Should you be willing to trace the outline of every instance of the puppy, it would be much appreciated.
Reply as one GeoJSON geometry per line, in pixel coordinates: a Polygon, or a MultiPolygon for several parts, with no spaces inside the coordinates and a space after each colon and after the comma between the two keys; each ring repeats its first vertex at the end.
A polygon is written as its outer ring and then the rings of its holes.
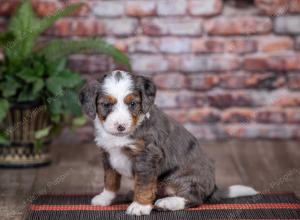
{"type": "Polygon", "coordinates": [[[103,191],[92,199],[91,204],[105,206],[111,205],[120,187],[121,175],[134,179],[134,200],[127,209],[127,213],[133,215],[149,215],[154,205],[159,208],[167,210],[180,210],[202,204],[205,200],[252,195],[257,193],[254,189],[244,186],[232,186],[225,190],[217,190],[215,182],[215,172],[213,163],[207,156],[200,146],[196,138],[178,123],[167,116],[154,104],[156,92],[156,88],[153,82],[145,77],[133,75],[123,71],[116,70],[97,81],[88,84],[80,91],[79,98],[84,112],[94,120],[96,143],[103,151],[103,165],[105,173],[105,181],[103,191]]]}

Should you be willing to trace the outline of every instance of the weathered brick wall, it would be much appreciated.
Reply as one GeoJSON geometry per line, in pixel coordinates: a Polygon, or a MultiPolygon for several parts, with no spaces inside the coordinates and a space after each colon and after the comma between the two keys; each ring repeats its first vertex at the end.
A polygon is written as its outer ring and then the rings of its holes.
{"type": "MultiPolygon", "coordinates": [[[[206,139],[227,138],[300,138],[300,0],[259,0],[253,1],[243,0],[108,0],[85,1],[85,5],[76,15],[60,20],[44,37],[67,37],[102,36],[122,50],[127,52],[130,56],[134,72],[152,77],[159,88],[157,104],[182,123],[198,137],[206,139]]],[[[87,78],[96,78],[100,74],[115,67],[107,57],[96,55],[77,55],[70,58],[70,66],[83,74],[87,78]]],[[[35,1],[35,7],[39,15],[43,16],[72,1],[47,0],[35,1]]],[[[0,30],[5,28],[6,20],[15,6],[15,0],[0,1],[0,30]]],[[[93,129],[85,128],[81,134],[87,134],[93,129]]]]}

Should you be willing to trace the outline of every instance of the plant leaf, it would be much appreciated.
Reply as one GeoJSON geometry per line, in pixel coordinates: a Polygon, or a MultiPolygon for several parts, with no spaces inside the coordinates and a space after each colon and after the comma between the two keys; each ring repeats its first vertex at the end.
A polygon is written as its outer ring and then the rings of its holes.
{"type": "Polygon", "coordinates": [[[58,96],[63,93],[63,91],[62,86],[63,88],[62,81],[57,77],[51,77],[46,80],[46,85],[47,89],[55,96],[58,96]]]}
{"type": "Polygon", "coordinates": [[[39,77],[35,74],[34,69],[30,68],[24,68],[24,69],[17,73],[16,74],[16,75],[27,83],[35,82],[35,81],[39,79],[39,77]]]}
{"type": "Polygon", "coordinates": [[[22,87],[21,86],[16,79],[11,76],[7,75],[5,77],[5,81],[1,82],[0,84],[0,88],[2,92],[3,97],[7,98],[12,96],[16,94],[18,88],[22,87]]]}
{"type": "Polygon", "coordinates": [[[41,148],[42,150],[43,145],[42,141],[38,139],[39,140],[35,140],[34,143],[34,151],[36,152],[40,152],[41,148]]]}
{"type": "Polygon", "coordinates": [[[82,126],[87,122],[87,118],[84,116],[79,116],[81,117],[77,117],[72,120],[72,126],[74,127],[78,127],[82,126]]]}
{"type": "Polygon", "coordinates": [[[42,129],[35,132],[34,134],[36,139],[41,139],[48,136],[49,135],[51,130],[51,126],[49,126],[47,127],[42,129]]]}
{"type": "Polygon", "coordinates": [[[5,47],[9,46],[10,43],[14,40],[14,36],[12,32],[6,31],[8,32],[0,33],[0,46],[4,46],[5,47]]]}
{"type": "Polygon", "coordinates": [[[0,132],[0,144],[3,145],[8,145],[10,143],[9,138],[6,134],[5,132],[1,131],[0,132]]]}
{"type": "Polygon", "coordinates": [[[7,100],[2,98],[2,100],[0,97],[0,121],[2,121],[5,116],[6,116],[9,109],[9,102],[7,100]]]}
{"type": "Polygon", "coordinates": [[[63,105],[64,111],[64,112],[77,116],[82,116],[81,107],[78,101],[78,96],[76,92],[71,90],[67,92],[66,92],[64,96],[61,97],[63,105]]]}
{"type": "Polygon", "coordinates": [[[38,96],[35,94],[33,94],[32,89],[32,85],[30,84],[28,84],[24,86],[19,94],[17,101],[22,102],[35,101],[38,96]]]}
{"type": "Polygon", "coordinates": [[[11,62],[18,62],[26,57],[31,53],[35,40],[37,36],[33,30],[38,24],[38,20],[34,13],[31,5],[31,1],[27,0],[23,0],[18,9],[16,13],[11,19],[8,27],[8,31],[13,34],[15,38],[13,42],[7,47],[5,47],[5,53],[11,62]]]}
{"type": "Polygon", "coordinates": [[[116,63],[126,65],[130,70],[131,68],[129,58],[123,53],[112,45],[99,38],[87,38],[80,40],[53,40],[42,47],[37,49],[37,53],[41,54],[45,56],[50,60],[58,60],[66,57],[71,54],[86,52],[92,52],[104,54],[112,57],[116,63]]]}
{"type": "Polygon", "coordinates": [[[44,85],[44,81],[42,79],[38,79],[37,81],[33,83],[33,87],[32,92],[34,96],[38,96],[38,93],[43,89],[44,85]]]}

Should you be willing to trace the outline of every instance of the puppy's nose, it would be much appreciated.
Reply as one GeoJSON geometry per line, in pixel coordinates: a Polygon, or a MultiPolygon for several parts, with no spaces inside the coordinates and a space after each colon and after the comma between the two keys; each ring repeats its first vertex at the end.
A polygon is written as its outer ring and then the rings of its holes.
{"type": "Polygon", "coordinates": [[[123,125],[118,125],[117,129],[119,132],[123,132],[125,130],[125,126],[123,125]]]}

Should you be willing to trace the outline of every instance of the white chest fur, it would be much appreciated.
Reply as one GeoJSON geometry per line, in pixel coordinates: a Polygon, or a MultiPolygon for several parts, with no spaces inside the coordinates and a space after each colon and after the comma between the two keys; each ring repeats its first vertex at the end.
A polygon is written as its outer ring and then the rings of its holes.
{"type": "Polygon", "coordinates": [[[110,154],[109,160],[112,167],[119,173],[124,176],[128,177],[132,177],[132,164],[130,159],[122,152],[121,148],[114,148],[109,151],[109,156],[110,154]]]}
{"type": "Polygon", "coordinates": [[[125,136],[126,137],[123,137],[115,136],[108,133],[104,130],[98,119],[99,118],[96,118],[94,123],[96,131],[95,136],[95,141],[97,145],[105,150],[109,153],[109,160],[112,167],[113,168],[119,173],[127,177],[132,177],[132,164],[130,158],[122,152],[122,148],[125,146],[129,146],[135,141],[125,136]]]}

